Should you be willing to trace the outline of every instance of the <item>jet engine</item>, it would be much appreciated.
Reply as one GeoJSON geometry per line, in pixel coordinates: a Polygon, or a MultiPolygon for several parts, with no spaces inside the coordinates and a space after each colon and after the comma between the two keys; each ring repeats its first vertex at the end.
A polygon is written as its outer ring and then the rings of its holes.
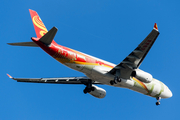
{"type": "Polygon", "coordinates": [[[131,76],[134,77],[135,77],[141,81],[146,83],[150,83],[151,82],[153,78],[152,75],[144,71],[139,69],[135,69],[132,73],[131,76]]]}
{"type": "Polygon", "coordinates": [[[106,95],[106,91],[103,89],[97,86],[93,85],[92,84],[93,90],[90,90],[92,91],[88,93],[97,98],[104,98],[106,95]]]}

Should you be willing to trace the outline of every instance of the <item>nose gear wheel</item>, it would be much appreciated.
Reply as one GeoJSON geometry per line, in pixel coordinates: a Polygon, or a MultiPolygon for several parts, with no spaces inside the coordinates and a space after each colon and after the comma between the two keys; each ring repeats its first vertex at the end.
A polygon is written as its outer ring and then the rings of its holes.
{"type": "Polygon", "coordinates": [[[156,104],[157,106],[160,105],[160,101],[161,97],[156,97],[157,101],[156,104]]]}

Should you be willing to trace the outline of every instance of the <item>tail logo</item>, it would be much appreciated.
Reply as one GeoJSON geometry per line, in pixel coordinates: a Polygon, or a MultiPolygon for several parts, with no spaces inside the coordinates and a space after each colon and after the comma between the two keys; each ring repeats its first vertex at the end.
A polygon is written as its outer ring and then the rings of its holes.
{"type": "Polygon", "coordinates": [[[33,20],[33,22],[40,30],[40,35],[42,36],[48,32],[42,21],[38,15],[37,15],[35,16],[34,16],[32,20],[33,20]]]}

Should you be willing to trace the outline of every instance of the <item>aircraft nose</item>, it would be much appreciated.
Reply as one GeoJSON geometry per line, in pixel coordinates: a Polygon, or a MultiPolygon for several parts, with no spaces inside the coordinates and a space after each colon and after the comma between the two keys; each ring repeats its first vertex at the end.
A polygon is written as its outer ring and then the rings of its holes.
{"type": "Polygon", "coordinates": [[[169,98],[173,96],[173,95],[170,89],[165,85],[165,88],[163,93],[162,94],[162,98],[169,98]]]}
{"type": "Polygon", "coordinates": [[[168,90],[166,92],[166,97],[168,98],[172,97],[172,93],[170,89],[168,87],[168,90]]]}

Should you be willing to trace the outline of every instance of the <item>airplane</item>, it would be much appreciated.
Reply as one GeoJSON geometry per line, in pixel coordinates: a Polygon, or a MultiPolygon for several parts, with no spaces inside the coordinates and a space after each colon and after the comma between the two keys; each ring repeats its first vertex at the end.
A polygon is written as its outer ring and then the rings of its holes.
{"type": "Polygon", "coordinates": [[[64,65],[68,67],[83,73],[87,76],[79,77],[75,77],[53,78],[17,78],[11,77],[8,73],[7,75],[18,82],[46,83],[63,84],[83,84],[87,87],[82,91],[86,94],[87,93],[97,98],[104,98],[106,95],[106,91],[102,88],[101,88],[96,85],[107,85],[116,87],[125,88],[141,93],[148,96],[156,98],[156,105],[160,105],[160,98],[168,98],[172,97],[172,93],[170,89],[162,82],[154,78],[151,74],[140,69],[139,68],[142,62],[151,48],[159,34],[158,28],[155,22],[154,27],[147,37],[121,62],[117,65],[98,58],[92,56],[72,49],[58,44],[53,40],[56,34],[58,29],[54,27],[48,31],[45,26],[41,19],[36,11],[29,9],[29,10],[37,37],[32,37],[32,42],[8,43],[7,44],[15,46],[20,46],[39,47],[55,59],[64,65]]]}

